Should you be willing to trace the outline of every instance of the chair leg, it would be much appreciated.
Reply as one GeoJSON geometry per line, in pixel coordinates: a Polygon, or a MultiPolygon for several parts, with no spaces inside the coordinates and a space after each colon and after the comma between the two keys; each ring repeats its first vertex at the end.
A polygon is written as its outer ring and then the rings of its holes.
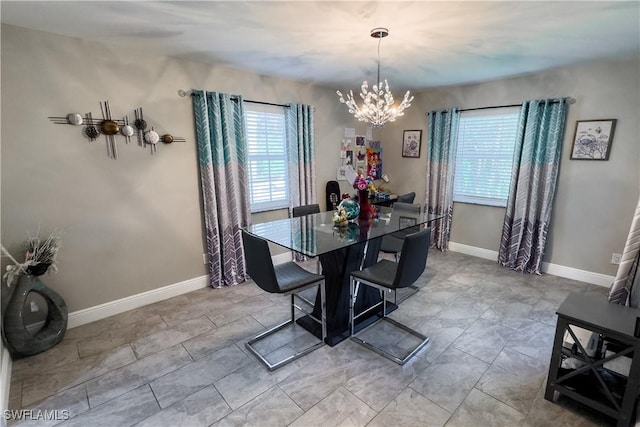
{"type": "Polygon", "coordinates": [[[386,296],[384,290],[382,293],[383,306],[382,313],[382,318],[385,318],[386,316],[386,296]]]}
{"type": "MultiPolygon", "coordinates": [[[[291,302],[290,306],[291,310],[291,318],[288,320],[265,331],[264,331],[245,343],[245,347],[270,371],[274,371],[280,367],[297,359],[319,348],[325,344],[327,334],[326,321],[326,301],[325,282],[321,280],[320,284],[321,310],[320,319],[316,318],[312,313],[308,312],[303,308],[296,305],[295,298],[296,294],[291,292],[291,302]],[[321,323],[322,329],[322,339],[317,343],[301,351],[299,351],[279,361],[272,363],[255,348],[254,344],[281,330],[290,325],[296,325],[295,312],[296,308],[309,316],[315,321],[321,323]]],[[[301,296],[297,296],[304,302],[312,306],[313,304],[301,296]]]]}
{"type": "Polygon", "coordinates": [[[321,315],[322,337],[322,342],[324,343],[326,339],[327,335],[327,329],[326,322],[327,324],[326,311],[326,290],[325,281],[320,285],[321,301],[321,315]]]}
{"type": "MultiPolygon", "coordinates": [[[[355,341],[371,350],[392,361],[402,366],[429,342],[429,338],[425,336],[417,331],[386,316],[386,295],[383,295],[382,307],[383,311],[382,318],[367,327],[371,327],[380,321],[385,321],[390,323],[419,339],[420,341],[405,357],[401,358],[386,351],[382,348],[376,346],[356,336],[354,332],[354,299],[355,278],[350,278],[350,301],[349,308],[350,336],[351,340],[355,341]]],[[[357,282],[361,286],[367,286],[366,282],[357,282]]],[[[394,299],[397,299],[397,293],[394,288],[394,299]]]]}
{"type": "Polygon", "coordinates": [[[354,301],[356,297],[355,294],[355,279],[351,278],[350,279],[350,285],[349,312],[349,318],[350,336],[354,336],[354,301]]]}

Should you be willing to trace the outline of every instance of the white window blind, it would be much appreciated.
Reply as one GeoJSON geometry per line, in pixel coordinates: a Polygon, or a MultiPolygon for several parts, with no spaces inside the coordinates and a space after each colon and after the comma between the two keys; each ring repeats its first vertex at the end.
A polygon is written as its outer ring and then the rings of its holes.
{"type": "Polygon", "coordinates": [[[459,120],[457,142],[457,155],[455,165],[453,200],[459,202],[498,206],[506,206],[510,182],[518,120],[521,107],[506,107],[462,112],[459,120]]]}
{"type": "Polygon", "coordinates": [[[251,212],[257,212],[289,207],[288,163],[285,128],[284,107],[245,103],[245,115],[247,135],[247,156],[250,203],[251,212]]]}

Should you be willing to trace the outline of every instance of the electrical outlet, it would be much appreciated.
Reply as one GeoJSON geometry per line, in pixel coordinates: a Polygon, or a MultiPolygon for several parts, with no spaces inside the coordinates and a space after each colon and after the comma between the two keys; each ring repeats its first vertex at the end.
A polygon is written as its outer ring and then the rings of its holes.
{"type": "Polygon", "coordinates": [[[204,252],[202,255],[203,260],[203,264],[205,265],[207,264],[207,260],[206,255],[204,252]]]}
{"type": "Polygon", "coordinates": [[[612,254],[611,263],[614,264],[620,264],[621,260],[622,254],[618,253],[614,253],[612,254]]]}

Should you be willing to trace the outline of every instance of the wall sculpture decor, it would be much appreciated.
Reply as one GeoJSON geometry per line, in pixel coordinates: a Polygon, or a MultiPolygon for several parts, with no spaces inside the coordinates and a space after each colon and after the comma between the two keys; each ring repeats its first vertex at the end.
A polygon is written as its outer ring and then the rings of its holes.
{"type": "Polygon", "coordinates": [[[164,134],[161,137],[152,126],[149,130],[141,107],[135,108],[134,113],[135,119],[132,126],[127,115],[120,119],[114,119],[112,115],[110,106],[108,101],[100,102],[102,119],[94,119],[91,112],[86,113],[83,117],[80,113],[71,113],[64,117],[48,117],[54,124],[65,124],[77,126],[85,126],[82,133],[86,137],[92,142],[97,140],[101,134],[105,136],[107,152],[108,157],[114,159],[118,158],[117,136],[123,137],[126,144],[131,143],[131,137],[136,134],[139,146],[150,149],[151,154],[156,153],[158,142],[169,144],[175,141],[182,142],[187,141],[183,138],[174,136],[168,133],[164,134]]]}

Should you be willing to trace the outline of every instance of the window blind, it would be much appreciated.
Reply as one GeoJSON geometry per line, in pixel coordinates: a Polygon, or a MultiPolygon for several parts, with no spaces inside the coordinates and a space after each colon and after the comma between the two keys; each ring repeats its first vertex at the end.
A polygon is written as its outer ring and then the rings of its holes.
{"type": "Polygon", "coordinates": [[[250,207],[252,212],[257,212],[289,207],[288,164],[285,127],[284,107],[261,105],[245,104],[245,116],[247,136],[247,165],[249,184],[250,207]]]}
{"type": "Polygon", "coordinates": [[[496,206],[506,206],[510,182],[514,151],[520,107],[506,107],[501,108],[470,111],[461,113],[458,126],[453,201],[496,206]]]}

